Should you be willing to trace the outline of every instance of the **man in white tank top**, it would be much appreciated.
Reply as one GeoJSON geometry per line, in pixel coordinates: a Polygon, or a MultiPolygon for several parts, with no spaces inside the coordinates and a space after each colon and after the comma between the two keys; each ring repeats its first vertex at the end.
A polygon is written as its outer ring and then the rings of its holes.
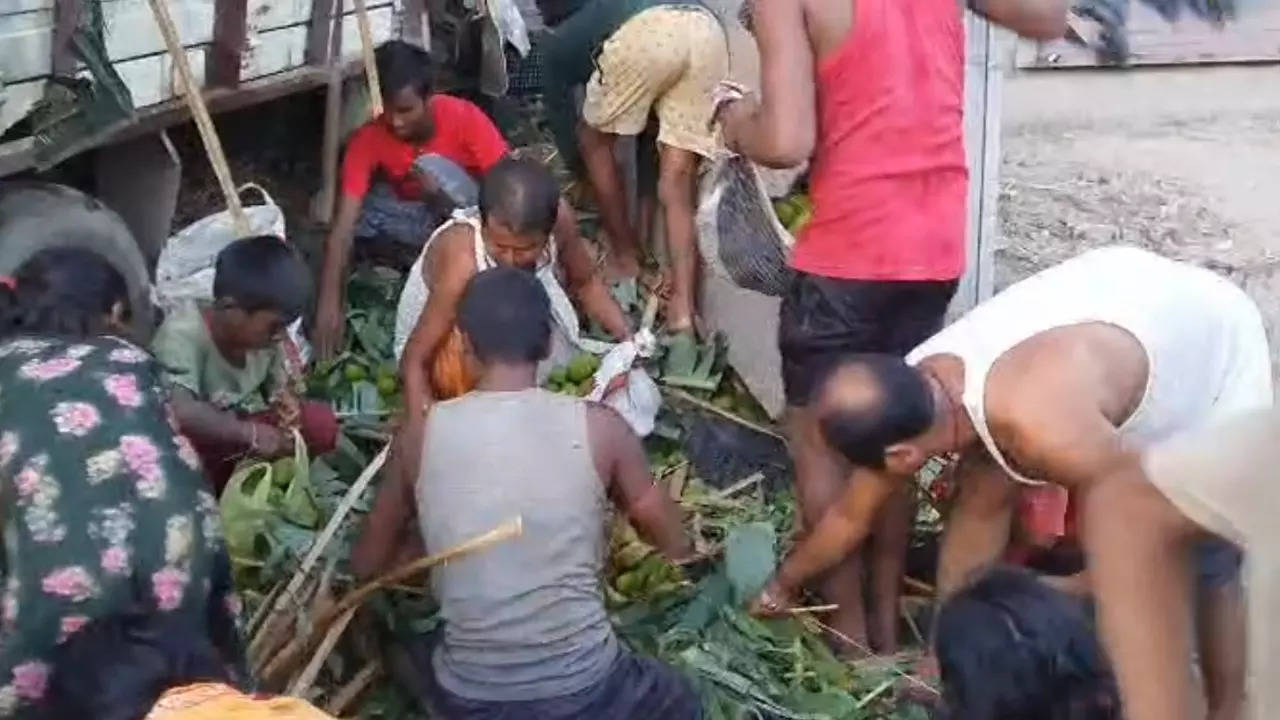
{"type": "MultiPolygon", "coordinates": [[[[958,452],[957,495],[942,547],[937,586],[944,596],[1006,550],[1018,486],[1050,482],[1076,493],[1084,502],[1083,536],[1104,637],[1115,662],[1129,717],[1138,720],[1189,720],[1191,597],[1180,589],[1189,583],[1186,559],[1164,528],[1130,526],[1127,540],[1107,531],[1128,524],[1124,505],[1104,500],[1131,487],[1151,487],[1139,452],[1173,436],[1213,426],[1239,413],[1273,404],[1268,344],[1257,308],[1240,289],[1212,273],[1132,248],[1105,248],[1083,254],[1010,287],[928,341],[903,360],[883,355],[853,355],[821,377],[818,410],[825,439],[856,467],[847,492],[784,563],[756,606],[763,613],[785,606],[797,589],[865,540],[877,508],[900,482],[908,482],[929,458],[958,452]]],[[[1244,613],[1236,549],[1217,535],[1201,531],[1198,610],[1204,683],[1212,720],[1240,718],[1244,695],[1244,613]]]]}
{"type": "Polygon", "coordinates": [[[543,276],[554,271],[587,315],[620,341],[631,337],[630,323],[596,270],[588,250],[580,237],[564,237],[550,238],[558,214],[559,190],[548,168],[535,161],[508,158],[498,163],[482,180],[479,225],[457,222],[444,227],[430,239],[408,277],[398,312],[396,341],[404,384],[405,405],[413,415],[435,399],[431,385],[429,367],[454,333],[458,303],[469,280],[487,266],[517,267],[543,276]],[[478,228],[483,231],[483,237],[477,237],[478,228]]]}

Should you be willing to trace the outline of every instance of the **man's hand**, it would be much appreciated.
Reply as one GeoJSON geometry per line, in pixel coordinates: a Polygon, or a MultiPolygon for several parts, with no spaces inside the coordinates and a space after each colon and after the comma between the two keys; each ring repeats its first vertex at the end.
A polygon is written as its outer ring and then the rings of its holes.
{"type": "Polygon", "coordinates": [[[339,353],[344,341],[345,327],[345,316],[339,298],[326,297],[321,299],[317,312],[314,332],[317,357],[320,361],[326,361],[331,359],[339,353]]]}
{"type": "Polygon", "coordinates": [[[301,417],[301,401],[295,393],[288,391],[280,392],[273,400],[272,408],[275,413],[280,428],[291,429],[298,427],[301,417]]]}
{"type": "Polygon", "coordinates": [[[294,451],[294,441],[293,434],[263,423],[254,423],[251,434],[250,451],[253,455],[265,459],[274,459],[291,455],[294,451]]]}
{"type": "Polygon", "coordinates": [[[785,588],[776,579],[770,581],[757,597],[750,603],[749,612],[755,617],[776,617],[788,615],[790,610],[795,607],[795,599],[793,594],[785,588]]]}

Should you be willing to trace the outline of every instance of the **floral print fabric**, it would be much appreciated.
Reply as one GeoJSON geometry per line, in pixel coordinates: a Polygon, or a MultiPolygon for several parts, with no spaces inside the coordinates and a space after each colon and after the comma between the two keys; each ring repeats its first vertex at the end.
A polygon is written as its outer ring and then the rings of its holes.
{"type": "Polygon", "coordinates": [[[140,608],[183,614],[207,631],[231,662],[237,662],[236,607],[216,499],[209,493],[194,449],[178,431],[161,384],[159,367],[149,354],[120,339],[100,338],[77,342],[48,338],[20,338],[0,342],[0,508],[3,525],[3,560],[0,602],[0,717],[10,716],[43,696],[51,669],[48,661],[54,649],[93,618],[140,608]]]}

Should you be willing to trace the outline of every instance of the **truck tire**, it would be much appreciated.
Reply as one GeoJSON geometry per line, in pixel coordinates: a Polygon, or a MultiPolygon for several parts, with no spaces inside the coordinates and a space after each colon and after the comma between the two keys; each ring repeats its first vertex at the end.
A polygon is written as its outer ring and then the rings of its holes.
{"type": "Polygon", "coordinates": [[[70,187],[50,183],[17,181],[0,183],[0,276],[10,275],[29,258],[41,250],[58,247],[81,248],[93,251],[104,257],[126,279],[133,318],[134,341],[145,342],[150,339],[154,317],[150,296],[150,275],[143,255],[123,220],[112,210],[97,200],[70,187]]]}

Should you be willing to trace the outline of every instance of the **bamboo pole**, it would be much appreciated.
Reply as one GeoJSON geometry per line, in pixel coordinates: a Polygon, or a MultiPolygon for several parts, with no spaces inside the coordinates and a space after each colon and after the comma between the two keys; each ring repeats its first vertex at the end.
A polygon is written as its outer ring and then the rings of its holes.
{"type": "Polygon", "coordinates": [[[326,632],[334,620],[349,611],[357,608],[370,596],[385,586],[397,584],[435,566],[472,553],[478,552],[505,541],[521,536],[523,532],[522,518],[516,517],[481,535],[439,553],[410,562],[390,572],[351,591],[326,613],[314,622],[311,633],[297,636],[269,662],[259,675],[263,680],[269,682],[283,674],[310,645],[312,637],[318,632],[326,632]]]}
{"type": "Polygon", "coordinates": [[[249,235],[251,231],[247,217],[240,202],[223,149],[199,88],[196,82],[165,0],[148,0],[176,71],[185,101],[190,109],[221,190],[237,234],[242,237],[249,235]]]}
{"type": "Polygon", "coordinates": [[[370,95],[370,101],[374,117],[381,115],[383,111],[381,88],[376,64],[371,31],[365,0],[354,0],[360,37],[362,45],[362,53],[366,77],[370,95]]]}

